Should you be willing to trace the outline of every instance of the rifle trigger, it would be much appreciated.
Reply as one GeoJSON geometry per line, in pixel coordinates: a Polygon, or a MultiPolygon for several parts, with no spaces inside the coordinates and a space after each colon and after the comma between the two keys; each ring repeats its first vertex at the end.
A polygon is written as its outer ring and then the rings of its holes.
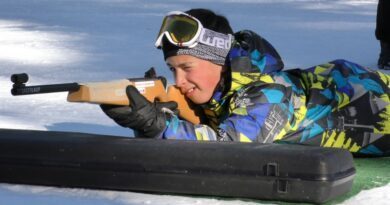
{"type": "Polygon", "coordinates": [[[155,70],[154,67],[151,67],[150,69],[145,72],[144,77],[147,78],[157,78],[157,75],[155,70]]]}

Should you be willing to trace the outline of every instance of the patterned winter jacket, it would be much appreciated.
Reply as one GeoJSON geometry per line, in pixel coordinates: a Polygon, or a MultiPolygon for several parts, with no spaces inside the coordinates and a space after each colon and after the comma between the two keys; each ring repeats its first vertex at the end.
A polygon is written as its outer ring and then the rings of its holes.
{"type": "Polygon", "coordinates": [[[235,40],[228,57],[230,71],[221,82],[209,103],[202,105],[208,120],[206,124],[195,125],[174,116],[169,121],[162,137],[168,139],[209,140],[269,143],[278,142],[297,143],[328,147],[335,147],[347,149],[352,152],[375,155],[390,155],[390,76],[380,72],[367,69],[357,64],[343,60],[338,60],[306,69],[294,69],[282,71],[284,65],[278,53],[265,39],[250,31],[242,31],[235,34],[235,40]]]}

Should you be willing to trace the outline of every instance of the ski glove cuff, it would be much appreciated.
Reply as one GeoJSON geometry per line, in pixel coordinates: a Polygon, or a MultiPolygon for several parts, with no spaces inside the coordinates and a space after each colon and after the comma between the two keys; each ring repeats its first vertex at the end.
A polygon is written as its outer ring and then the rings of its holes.
{"type": "Polygon", "coordinates": [[[166,121],[171,115],[165,112],[166,108],[173,111],[177,109],[177,103],[172,101],[170,102],[156,102],[152,103],[147,100],[134,86],[128,86],[126,89],[126,93],[130,103],[130,106],[102,105],[101,104],[101,108],[106,115],[115,121],[115,122],[123,127],[134,129],[141,137],[154,138],[159,136],[165,129],[166,125],[166,121]]]}

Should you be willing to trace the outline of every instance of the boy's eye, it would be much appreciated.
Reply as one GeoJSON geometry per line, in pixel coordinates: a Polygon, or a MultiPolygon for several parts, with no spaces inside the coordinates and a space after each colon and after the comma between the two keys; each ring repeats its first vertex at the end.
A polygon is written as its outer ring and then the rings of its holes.
{"type": "Polygon", "coordinates": [[[186,71],[188,71],[192,68],[190,66],[186,66],[186,67],[181,68],[186,71]]]}
{"type": "Polygon", "coordinates": [[[173,67],[169,67],[169,69],[171,72],[175,72],[175,68],[173,67]]]}

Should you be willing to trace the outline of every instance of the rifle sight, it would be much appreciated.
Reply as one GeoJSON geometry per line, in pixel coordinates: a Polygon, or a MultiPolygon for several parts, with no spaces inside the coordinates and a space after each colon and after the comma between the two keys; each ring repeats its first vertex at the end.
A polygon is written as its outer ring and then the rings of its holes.
{"type": "Polygon", "coordinates": [[[11,75],[11,81],[15,84],[23,84],[27,82],[29,78],[28,75],[29,74],[23,73],[19,73],[21,74],[15,74],[11,75]]]}

